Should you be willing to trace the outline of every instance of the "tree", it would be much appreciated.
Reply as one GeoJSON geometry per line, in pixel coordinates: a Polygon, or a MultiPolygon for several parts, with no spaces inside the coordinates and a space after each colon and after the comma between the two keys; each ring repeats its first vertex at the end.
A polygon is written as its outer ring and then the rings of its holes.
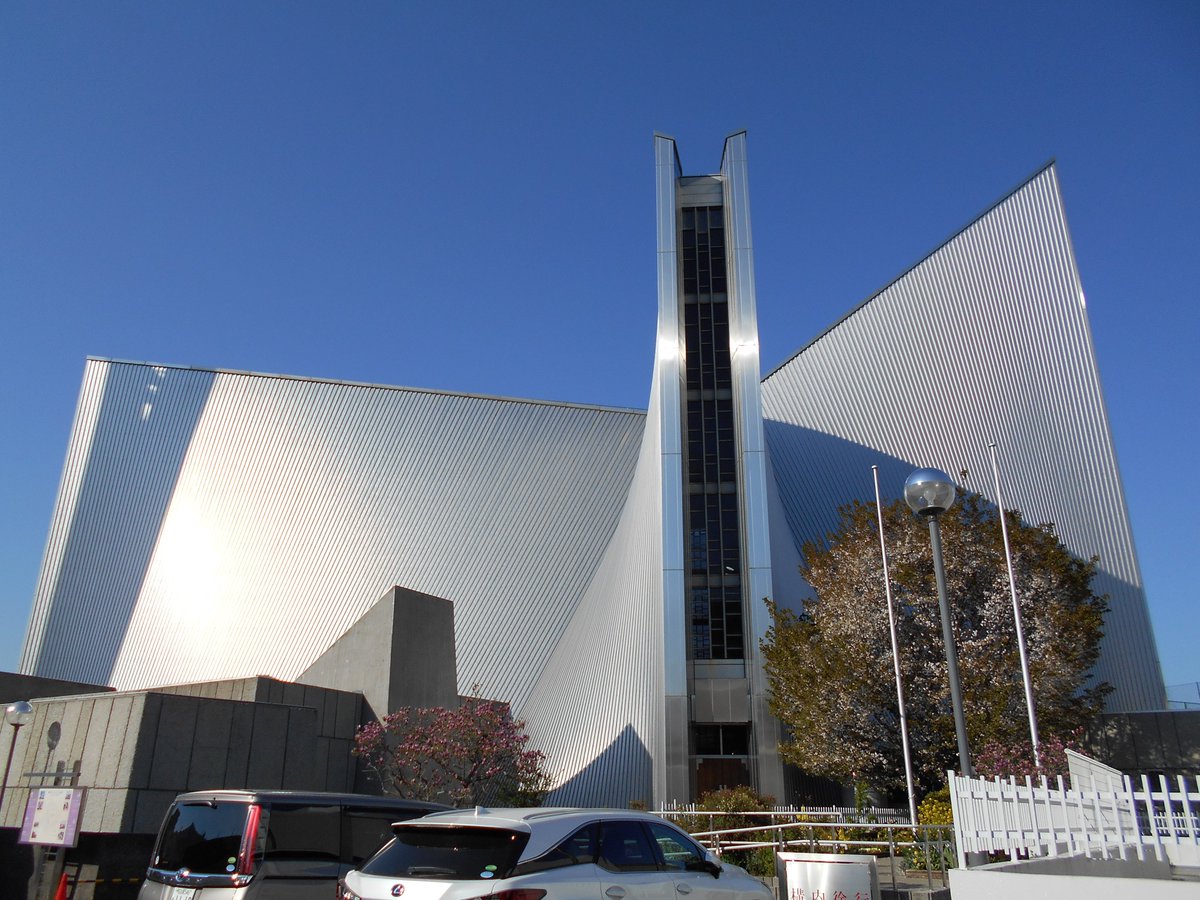
{"type": "MultiPolygon", "coordinates": [[[[823,542],[804,545],[801,572],[815,592],[798,613],[770,603],[773,624],[762,645],[771,687],[771,709],[791,730],[781,748],[784,759],[813,774],[844,780],[866,779],[881,789],[903,789],[904,779],[899,721],[875,505],[856,502],[840,509],[840,527],[823,542]]],[[[958,649],[968,734],[973,748],[992,742],[1011,747],[1028,740],[1027,715],[998,513],[977,494],[967,494],[941,518],[948,595],[958,649]]],[[[1006,512],[1042,740],[1073,733],[1099,713],[1110,685],[1090,683],[1090,670],[1098,658],[1106,600],[1090,590],[1096,562],[1077,559],[1059,542],[1053,524],[1026,525],[1017,511],[1006,512]]],[[[956,768],[957,754],[930,546],[926,524],[914,518],[901,500],[883,508],[914,768],[926,790],[943,782],[945,769],[956,768]]]]}
{"type": "Polygon", "coordinates": [[[544,768],[545,754],[524,748],[528,741],[523,722],[514,720],[507,704],[475,697],[466,697],[457,709],[405,707],[357,730],[353,752],[379,781],[383,791],[411,799],[439,801],[461,806],[484,805],[539,806],[552,782],[544,768]]]}

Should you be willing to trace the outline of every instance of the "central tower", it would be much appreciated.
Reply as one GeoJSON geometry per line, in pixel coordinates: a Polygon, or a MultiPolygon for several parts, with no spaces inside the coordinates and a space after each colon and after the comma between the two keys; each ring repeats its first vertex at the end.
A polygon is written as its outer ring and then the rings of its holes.
{"type": "Polygon", "coordinates": [[[767,513],[767,481],[760,399],[760,373],[744,131],[726,139],[719,175],[683,176],[673,139],[656,134],[659,318],[656,382],[662,444],[664,607],[665,764],[654,788],[659,800],[689,799],[722,786],[747,785],[782,798],[782,772],[777,753],[778,725],[767,709],[767,688],[758,647],[768,625],[764,601],[772,592],[767,513]]]}

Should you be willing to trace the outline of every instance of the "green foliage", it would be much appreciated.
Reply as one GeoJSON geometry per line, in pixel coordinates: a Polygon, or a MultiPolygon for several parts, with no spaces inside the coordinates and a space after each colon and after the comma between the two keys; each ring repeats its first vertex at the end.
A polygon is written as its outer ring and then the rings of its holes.
{"type": "MultiPolygon", "coordinates": [[[[945,825],[946,829],[930,830],[923,829],[917,833],[925,839],[913,847],[905,848],[903,855],[908,869],[925,869],[938,870],[955,867],[957,863],[954,853],[949,850],[953,823],[952,806],[948,786],[926,795],[918,806],[918,823],[926,826],[945,825]]],[[[912,832],[898,832],[898,840],[912,840],[912,832]]]]}
{"type": "MultiPolygon", "coordinates": [[[[725,813],[717,816],[692,816],[683,818],[679,824],[690,832],[710,831],[752,827],[763,823],[761,819],[737,813],[770,810],[776,802],[773,797],[758,794],[748,786],[738,786],[730,788],[725,788],[702,795],[695,804],[700,811],[725,813]]],[[[748,850],[736,850],[723,852],[723,858],[757,876],[766,877],[775,875],[773,846],[748,850]]],[[[765,830],[737,836],[739,840],[771,842],[775,839],[771,831],[765,830]]]]}
{"type": "MultiPolygon", "coordinates": [[[[789,727],[790,737],[780,746],[783,758],[810,773],[847,782],[866,781],[882,790],[904,789],[904,766],[875,504],[855,503],[841,509],[839,528],[822,543],[805,545],[801,573],[817,593],[798,614],[771,603],[772,624],[762,645],[771,687],[771,710],[789,727]]],[[[996,511],[977,494],[968,494],[940,519],[948,590],[959,657],[968,732],[973,748],[995,741],[1015,747],[1026,727],[1025,704],[1001,531],[996,511]]],[[[1101,710],[1109,685],[1089,683],[1089,671],[1098,658],[1106,601],[1090,589],[1096,562],[1076,559],[1058,540],[1053,525],[1030,526],[1012,511],[1006,513],[1039,719],[1046,734],[1068,734],[1087,724],[1101,710]]],[[[926,791],[943,783],[945,770],[956,766],[957,755],[928,530],[899,500],[883,508],[914,769],[926,791]]]]}

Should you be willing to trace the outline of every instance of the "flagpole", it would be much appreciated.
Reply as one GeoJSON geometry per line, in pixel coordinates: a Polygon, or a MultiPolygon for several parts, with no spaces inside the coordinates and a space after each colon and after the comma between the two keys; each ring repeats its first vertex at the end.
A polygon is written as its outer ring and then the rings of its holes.
{"type": "Polygon", "coordinates": [[[883,572],[896,685],[905,771],[910,814],[912,824],[915,830],[917,823],[917,812],[913,773],[908,735],[906,710],[899,657],[897,633],[884,533],[884,525],[880,495],[878,466],[872,466],[883,568],[883,572]]]}
{"type": "Polygon", "coordinates": [[[1004,505],[1001,492],[996,443],[990,442],[989,447],[994,478],[995,497],[1001,525],[1014,619],[1024,687],[1035,766],[1040,770],[1041,766],[1037,721],[1031,676],[1016,586],[1004,505]]]}

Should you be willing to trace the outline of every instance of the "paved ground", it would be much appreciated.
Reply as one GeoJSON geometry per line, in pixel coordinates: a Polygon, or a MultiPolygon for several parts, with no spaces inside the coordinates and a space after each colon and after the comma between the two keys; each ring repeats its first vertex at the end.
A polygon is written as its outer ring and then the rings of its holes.
{"type": "Polygon", "coordinates": [[[881,900],[949,900],[950,896],[948,881],[943,881],[942,873],[907,872],[902,868],[903,860],[896,860],[894,868],[886,857],[878,861],[878,873],[881,895],[881,900]]]}

